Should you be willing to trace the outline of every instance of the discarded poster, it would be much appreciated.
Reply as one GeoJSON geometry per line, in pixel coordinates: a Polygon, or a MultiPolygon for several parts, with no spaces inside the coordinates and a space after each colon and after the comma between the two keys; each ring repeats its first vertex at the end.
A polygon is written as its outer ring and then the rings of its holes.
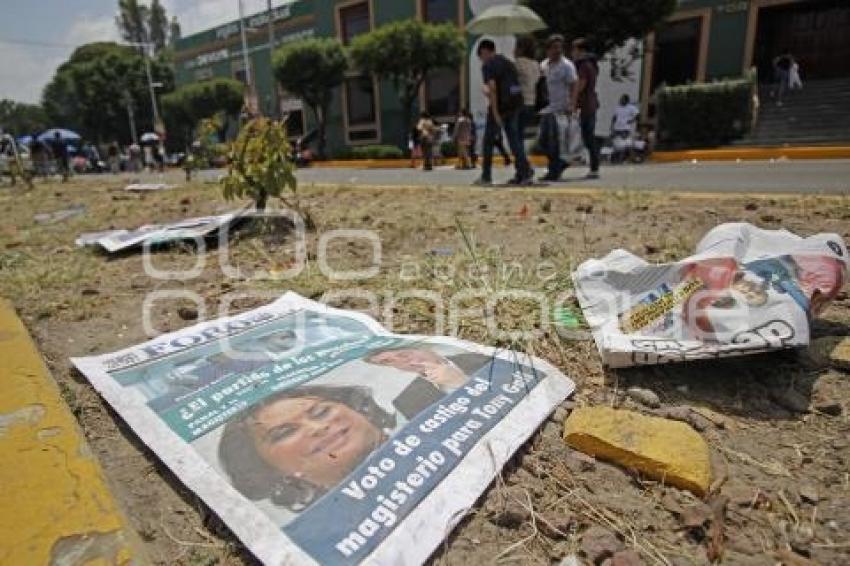
{"type": "Polygon", "coordinates": [[[574,390],[574,384],[546,361],[513,352],[489,348],[452,338],[394,335],[365,315],[334,309],[289,293],[269,305],[235,316],[206,322],[112,354],[71,360],[135,432],[189,488],[199,495],[259,559],[268,564],[354,564],[366,561],[387,564],[417,564],[423,562],[451,531],[509,459],[560,402],[574,390]]]}
{"type": "Polygon", "coordinates": [[[126,186],[125,189],[126,191],[135,192],[145,192],[166,190],[175,188],[175,185],[162,183],[133,183],[126,186]]]}
{"type": "Polygon", "coordinates": [[[732,356],[807,345],[810,337],[810,320],[819,314],[839,292],[847,279],[848,265],[847,246],[837,234],[820,234],[803,238],[785,230],[766,230],[744,223],[731,223],[718,226],[708,232],[697,246],[695,255],[676,263],[653,265],[624,250],[615,250],[603,258],[589,260],[580,265],[573,275],[577,296],[604,362],[610,368],[732,356]]]}
{"type": "Polygon", "coordinates": [[[44,224],[52,224],[61,222],[83,214],[86,210],[86,206],[82,204],[78,204],[68,208],[49,213],[39,213],[34,215],[34,219],[37,223],[44,224]]]}
{"type": "Polygon", "coordinates": [[[192,240],[209,237],[222,228],[233,223],[238,220],[243,212],[239,211],[221,215],[186,219],[181,221],[171,223],[146,225],[133,230],[111,230],[81,234],[75,241],[77,246],[100,246],[108,252],[113,253],[140,245],[154,245],[183,240],[192,240]]]}

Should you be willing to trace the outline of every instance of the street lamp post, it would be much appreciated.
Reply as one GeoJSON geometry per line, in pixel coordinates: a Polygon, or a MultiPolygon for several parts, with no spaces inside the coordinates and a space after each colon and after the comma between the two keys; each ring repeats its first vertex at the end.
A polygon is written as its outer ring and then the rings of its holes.
{"type": "Polygon", "coordinates": [[[240,25],[240,31],[242,48],[243,62],[245,74],[246,85],[248,89],[249,97],[253,97],[254,93],[249,53],[248,50],[246,26],[245,27],[243,5],[242,0],[237,0],[240,25]]]}

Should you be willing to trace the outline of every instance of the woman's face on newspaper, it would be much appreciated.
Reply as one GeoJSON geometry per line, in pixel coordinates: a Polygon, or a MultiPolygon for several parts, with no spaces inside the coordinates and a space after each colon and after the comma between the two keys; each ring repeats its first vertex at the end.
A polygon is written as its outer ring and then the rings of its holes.
{"type": "Polygon", "coordinates": [[[337,484],[370,452],[381,442],[382,432],[365,417],[342,403],[311,397],[282,399],[263,407],[257,412],[250,428],[257,452],[265,462],[283,474],[299,478],[316,485],[328,488],[337,484]]]}

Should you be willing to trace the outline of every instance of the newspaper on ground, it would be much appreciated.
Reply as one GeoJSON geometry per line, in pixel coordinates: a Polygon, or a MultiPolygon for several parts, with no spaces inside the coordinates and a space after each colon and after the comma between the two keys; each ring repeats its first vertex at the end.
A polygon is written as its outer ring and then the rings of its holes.
{"type": "Polygon", "coordinates": [[[718,226],[708,232],[696,247],[696,254],[676,263],[651,264],[624,250],[615,250],[603,258],[586,261],[573,274],[577,296],[605,364],[611,367],[620,367],[740,355],[808,345],[810,337],[810,323],[840,291],[848,276],[848,252],[844,242],[838,234],[818,234],[804,239],[786,230],[766,230],[744,223],[730,223],[718,226]]]}
{"type": "Polygon", "coordinates": [[[171,223],[146,225],[133,230],[126,230],[120,229],[86,233],[81,234],[75,241],[77,246],[99,246],[108,252],[113,253],[142,245],[157,245],[182,240],[192,240],[209,237],[219,230],[237,221],[242,215],[244,211],[235,211],[220,215],[193,218],[171,223]]]}
{"type": "Polygon", "coordinates": [[[547,362],[511,351],[500,351],[452,338],[391,334],[367,315],[330,308],[290,292],[271,304],[236,316],[209,321],[112,354],[71,360],[151,450],[214,511],[259,559],[267,564],[420,564],[445,539],[512,455],[573,389],[575,384],[547,362]]]}
{"type": "Polygon", "coordinates": [[[133,183],[126,186],[124,190],[134,192],[145,192],[167,190],[175,188],[177,185],[162,183],[133,183]]]}

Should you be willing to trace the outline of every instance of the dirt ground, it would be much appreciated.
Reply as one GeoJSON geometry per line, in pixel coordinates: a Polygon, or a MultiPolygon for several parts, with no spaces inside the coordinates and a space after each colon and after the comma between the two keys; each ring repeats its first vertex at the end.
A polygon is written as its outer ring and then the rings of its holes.
{"type": "MultiPolygon", "coordinates": [[[[553,297],[570,289],[570,266],[620,246],[655,262],[684,258],[706,231],[720,222],[741,221],[800,233],[835,232],[850,240],[850,197],[735,196],[494,189],[301,187],[301,198],[315,219],[316,229],[308,235],[308,268],[294,279],[256,278],[259,268],[277,274],[292,264],[294,238],[282,232],[237,233],[229,250],[230,261],[243,272],[231,278],[221,272],[217,253],[178,245],[152,254],[157,268],[189,269],[201,258],[207,262],[200,276],[185,281],[152,279],[145,274],[140,253],[110,257],[73,245],[80,232],[202,215],[230,209],[216,185],[195,184],[156,194],[124,193],[126,179],[105,177],[37,186],[34,191],[0,188],[0,294],[12,300],[30,329],[117,494],[156,564],[243,564],[254,560],[222,523],[145,448],[69,362],[70,357],[110,352],[148,339],[141,320],[145,297],[154,290],[187,289],[203,295],[210,318],[227,302],[237,309],[253,308],[290,289],[317,300],[335,291],[329,302],[349,308],[367,308],[364,300],[343,296],[352,288],[373,292],[380,302],[373,314],[397,332],[435,333],[444,314],[423,299],[393,299],[406,289],[435,291],[448,305],[460,290],[531,289],[553,297]],[[314,262],[321,235],[336,229],[367,229],[380,235],[382,259],[378,276],[352,282],[328,280],[314,262]],[[86,207],[81,214],[62,220],[33,218],[36,214],[56,212],[77,205],[86,207]]],[[[731,564],[845,564],[850,562],[850,438],[848,377],[810,351],[790,351],[746,358],[615,371],[604,369],[592,341],[561,339],[533,309],[519,301],[499,305],[501,329],[542,328],[536,339],[518,345],[548,359],[576,382],[578,390],[529,441],[431,559],[434,564],[556,563],[573,554],[585,561],[623,547],[616,564],[652,563],[687,564],[716,560],[731,564]],[[650,414],[674,414],[698,429],[711,446],[715,472],[715,491],[704,504],[687,493],[571,451],[561,440],[564,418],[574,406],[613,404],[650,414]],[[661,407],[649,408],[623,393],[632,386],[653,391],[661,407]]],[[[850,335],[850,302],[845,291],[814,326],[815,338],[850,335]]],[[[330,261],[338,268],[368,268],[372,255],[366,242],[335,240],[329,248],[330,261]]],[[[152,306],[154,328],[168,332],[196,322],[186,304],[161,300],[152,306]]],[[[460,337],[499,346],[511,345],[490,335],[482,321],[470,314],[456,323],[460,337]]]]}

